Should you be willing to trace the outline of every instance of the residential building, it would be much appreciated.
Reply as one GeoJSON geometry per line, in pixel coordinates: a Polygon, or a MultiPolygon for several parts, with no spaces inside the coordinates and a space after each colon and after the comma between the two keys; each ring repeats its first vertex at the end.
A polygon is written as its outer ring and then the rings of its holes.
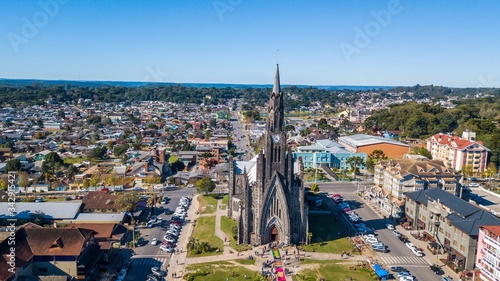
{"type": "Polygon", "coordinates": [[[390,215],[399,218],[403,210],[399,208],[404,204],[404,193],[409,192],[433,188],[439,188],[454,195],[460,195],[462,184],[461,186],[462,175],[455,172],[445,166],[442,161],[436,160],[428,160],[426,157],[418,155],[405,155],[405,158],[401,160],[391,160],[381,161],[374,166],[374,181],[377,200],[377,204],[390,215]]]}
{"type": "Polygon", "coordinates": [[[15,267],[10,271],[9,257],[11,246],[8,238],[0,243],[0,280],[15,280],[20,279],[25,276],[61,276],[78,280],[83,280],[89,277],[91,270],[90,270],[99,259],[99,245],[95,242],[93,230],[78,228],[43,228],[37,225],[29,223],[19,228],[15,231],[15,267]]]}
{"type": "MultiPolygon", "coordinates": [[[[350,165],[345,162],[351,157],[357,156],[362,158],[366,164],[366,153],[357,153],[346,150],[344,146],[332,140],[326,139],[316,141],[315,145],[307,146],[299,146],[295,152],[293,152],[295,162],[301,156],[305,168],[318,167],[322,165],[326,165],[330,168],[343,169],[350,169],[350,165]]],[[[358,168],[363,168],[363,166],[358,168]]]]}
{"type": "Polygon", "coordinates": [[[424,239],[437,243],[447,253],[440,258],[448,266],[454,269],[463,269],[472,270],[476,261],[476,254],[479,231],[479,227],[485,225],[500,226],[500,219],[485,210],[471,204],[439,188],[434,188],[405,193],[405,210],[406,218],[411,228],[419,230],[424,239]]]}
{"type": "Polygon", "coordinates": [[[463,171],[466,166],[471,166],[472,172],[476,175],[484,172],[486,168],[489,149],[485,147],[481,141],[475,141],[475,132],[464,131],[461,137],[439,133],[427,139],[427,150],[429,150],[432,155],[433,159],[436,159],[444,161],[445,165],[458,171],[463,171]]]}
{"type": "Polygon", "coordinates": [[[491,281],[500,280],[500,226],[493,226],[488,225],[484,226],[480,226],[477,251],[476,256],[476,265],[480,270],[480,279],[484,281],[491,281]]]}
{"type": "Polygon", "coordinates": [[[109,194],[104,191],[90,191],[84,198],[82,202],[82,211],[86,213],[87,212],[117,212],[117,206],[114,204],[119,195],[109,194]]]}
{"type": "Polygon", "coordinates": [[[379,150],[383,151],[386,156],[390,158],[402,158],[405,154],[409,152],[410,145],[391,139],[382,137],[363,134],[354,134],[356,135],[344,136],[338,138],[338,142],[345,147],[348,151],[355,152],[364,153],[369,156],[374,150],[379,150]]]}

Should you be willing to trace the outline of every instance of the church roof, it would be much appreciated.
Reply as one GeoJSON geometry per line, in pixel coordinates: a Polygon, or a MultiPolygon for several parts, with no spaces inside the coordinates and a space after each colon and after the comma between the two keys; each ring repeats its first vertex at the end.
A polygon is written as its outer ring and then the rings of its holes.
{"type": "Polygon", "coordinates": [[[234,170],[236,174],[243,174],[245,170],[248,176],[248,180],[250,184],[254,183],[256,181],[257,169],[256,161],[252,160],[248,161],[235,161],[235,168],[234,170]]]}

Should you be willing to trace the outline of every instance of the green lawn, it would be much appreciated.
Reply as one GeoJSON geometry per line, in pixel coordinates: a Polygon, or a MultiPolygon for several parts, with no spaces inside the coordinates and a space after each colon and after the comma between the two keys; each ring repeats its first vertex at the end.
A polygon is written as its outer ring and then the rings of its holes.
{"type": "Polygon", "coordinates": [[[222,199],[222,204],[227,206],[228,204],[228,195],[224,195],[222,199]]]}
{"type": "Polygon", "coordinates": [[[75,157],[68,157],[64,158],[63,162],[68,165],[70,164],[74,164],[78,163],[79,164],[83,162],[84,161],[88,160],[87,157],[81,156],[82,155],[75,157]]]}
{"type": "Polygon", "coordinates": [[[199,213],[202,214],[215,213],[217,206],[217,200],[214,196],[210,195],[205,195],[201,196],[198,196],[199,208],[199,213]]]}
{"type": "Polygon", "coordinates": [[[188,275],[194,272],[203,272],[207,275],[199,275],[194,277],[193,281],[219,281],[224,280],[227,278],[232,281],[235,280],[245,280],[244,277],[246,274],[248,280],[253,280],[259,274],[258,272],[249,270],[242,266],[238,266],[232,265],[226,262],[214,262],[212,263],[206,263],[200,264],[190,265],[186,267],[186,271],[191,273],[187,273],[183,276],[185,280],[189,280],[188,275]],[[234,279],[232,275],[234,271],[234,279]]]}
{"type": "Polygon", "coordinates": [[[237,244],[235,239],[232,237],[231,230],[233,226],[237,226],[237,222],[234,220],[226,216],[221,216],[221,230],[225,233],[226,233],[228,240],[229,238],[230,246],[237,251],[245,251],[251,249],[252,249],[251,245],[241,245],[237,244]]]}
{"type": "Polygon", "coordinates": [[[373,271],[367,268],[359,267],[355,265],[342,264],[338,264],[339,261],[332,260],[330,261],[324,261],[312,260],[308,263],[318,264],[320,266],[318,268],[310,269],[305,269],[301,271],[293,277],[293,280],[302,281],[313,281],[320,280],[320,278],[324,278],[325,281],[342,281],[346,280],[365,281],[371,281],[378,280],[373,271]]]}
{"type": "Polygon", "coordinates": [[[309,251],[329,253],[336,253],[340,254],[344,251],[350,252],[354,249],[352,245],[346,238],[346,230],[339,219],[336,223],[332,215],[312,214],[309,217],[309,230],[312,234],[312,244],[303,246],[304,251],[309,251]],[[341,231],[341,236],[339,239],[337,233],[341,231]]]}
{"type": "Polygon", "coordinates": [[[213,252],[197,254],[191,251],[188,253],[188,257],[201,256],[217,255],[223,253],[223,241],[219,238],[215,236],[215,216],[209,216],[207,217],[199,217],[196,222],[196,224],[194,228],[192,237],[197,239],[201,242],[207,242],[213,247],[219,248],[221,250],[218,252],[213,252]]]}
{"type": "Polygon", "coordinates": [[[255,258],[251,260],[247,258],[243,258],[245,259],[239,259],[233,260],[236,262],[243,265],[254,265],[256,263],[256,259],[255,258]]]}

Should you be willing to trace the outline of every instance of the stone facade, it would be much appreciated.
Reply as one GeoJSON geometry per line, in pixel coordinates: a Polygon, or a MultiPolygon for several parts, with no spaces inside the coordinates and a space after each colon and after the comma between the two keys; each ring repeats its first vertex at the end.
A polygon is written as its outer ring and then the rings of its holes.
{"type": "Polygon", "coordinates": [[[306,241],[308,221],[308,213],[304,197],[304,189],[302,177],[303,164],[300,158],[294,163],[292,151],[287,147],[284,117],[283,94],[280,90],[279,71],[278,65],[277,67],[275,79],[268,106],[268,116],[265,137],[265,145],[258,155],[249,161],[235,161],[230,157],[229,186],[229,206],[228,210],[229,216],[238,221],[238,243],[259,245],[275,241],[287,244],[297,244],[306,241]],[[294,173],[294,166],[297,166],[298,173],[294,173]]]}

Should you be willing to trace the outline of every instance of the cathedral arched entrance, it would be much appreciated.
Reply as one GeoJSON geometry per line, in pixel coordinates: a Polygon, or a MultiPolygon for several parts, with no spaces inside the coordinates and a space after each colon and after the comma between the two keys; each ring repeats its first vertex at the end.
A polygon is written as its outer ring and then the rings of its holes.
{"type": "Polygon", "coordinates": [[[278,242],[279,240],[279,231],[277,227],[275,226],[277,225],[273,225],[270,230],[270,242],[275,242],[273,241],[278,242]]]}

